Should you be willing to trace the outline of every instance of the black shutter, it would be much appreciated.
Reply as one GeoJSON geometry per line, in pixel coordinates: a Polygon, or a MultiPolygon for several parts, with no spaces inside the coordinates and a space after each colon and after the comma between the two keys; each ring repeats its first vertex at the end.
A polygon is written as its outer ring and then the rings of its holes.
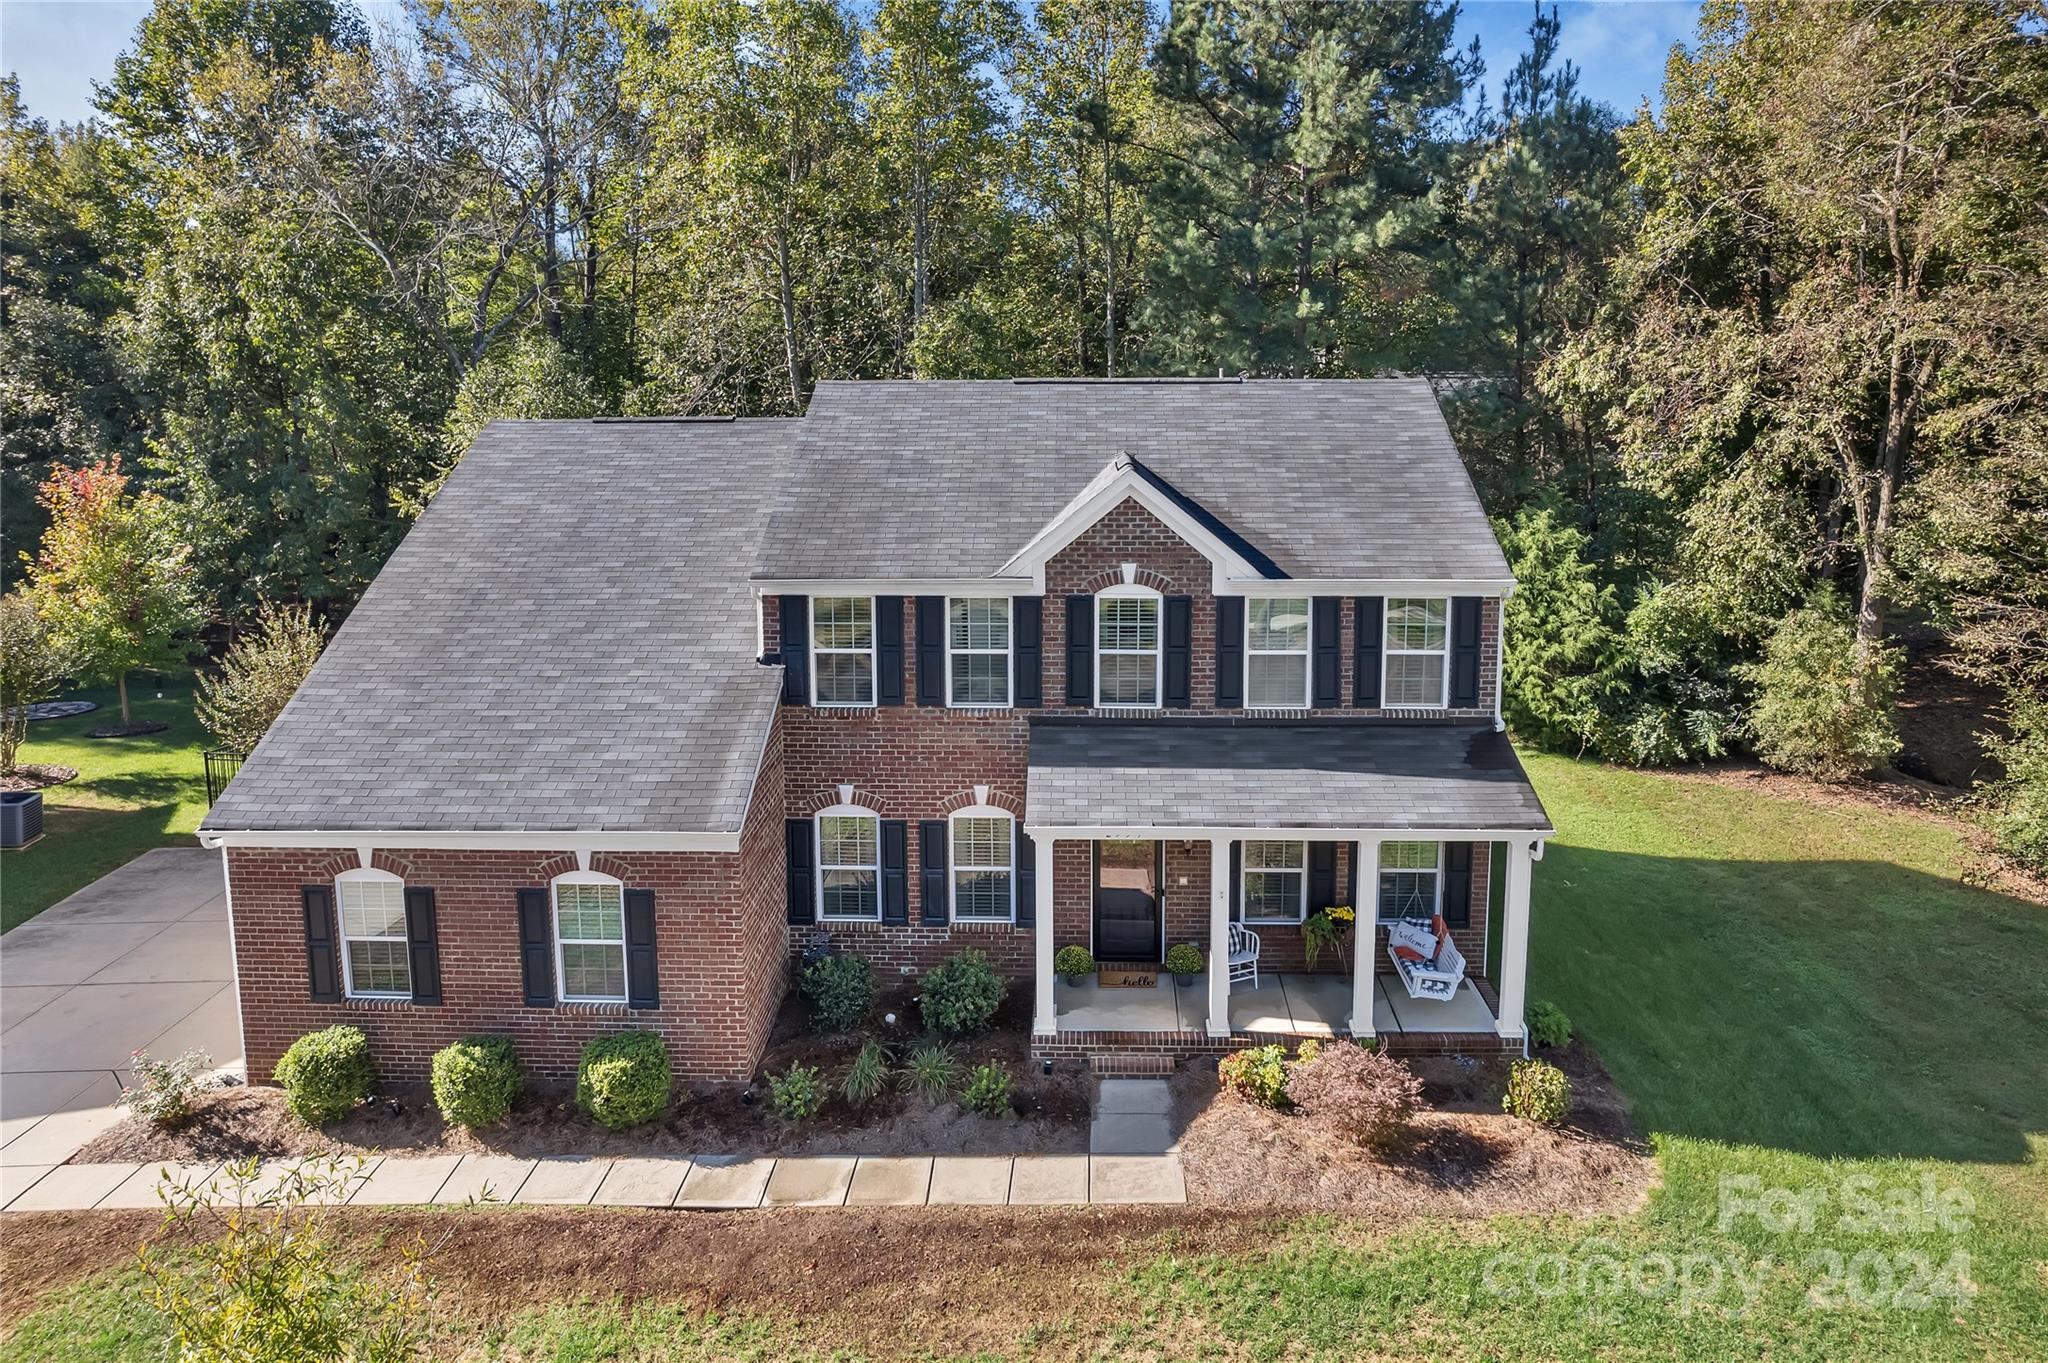
{"type": "Polygon", "coordinates": [[[333,890],[327,886],[309,885],[302,887],[302,901],[309,981],[309,996],[315,1002],[338,1002],[341,997],[340,977],[333,908],[333,890]]]}
{"type": "Polygon", "coordinates": [[[905,697],[904,680],[905,665],[903,632],[904,614],[904,599],[899,596],[877,596],[873,601],[877,676],[877,702],[882,705],[903,705],[905,697]]]}
{"type": "Polygon", "coordinates": [[[1093,652],[1095,625],[1095,605],[1093,596],[1074,595],[1066,597],[1066,701],[1069,706],[1092,707],[1094,699],[1093,652]]]}
{"type": "Polygon", "coordinates": [[[1184,709],[1191,706],[1192,598],[1187,596],[1175,596],[1164,599],[1164,707],[1184,709]]]}
{"type": "Polygon", "coordinates": [[[409,887],[404,892],[412,1002],[421,1005],[440,1005],[443,1001],[438,946],[438,933],[434,891],[428,887],[409,887]]]}
{"type": "Polygon", "coordinates": [[[551,1007],[556,1002],[552,937],[550,921],[549,891],[543,888],[528,888],[517,892],[525,1005],[532,1007],[551,1007]]]}
{"type": "Polygon", "coordinates": [[[1016,832],[1017,871],[1015,880],[1016,904],[1016,923],[1021,926],[1035,926],[1036,886],[1036,861],[1034,840],[1018,828],[1016,832]]]}
{"type": "Polygon", "coordinates": [[[1449,842],[1444,845],[1444,867],[1442,897],[1442,912],[1447,924],[1455,929],[1469,927],[1472,878],[1473,846],[1472,842],[1449,842]]]}
{"type": "Polygon", "coordinates": [[[1313,914],[1336,904],[1336,843],[1327,841],[1314,841],[1307,845],[1307,913],[1313,914]]]}
{"type": "Polygon", "coordinates": [[[1449,705],[1455,708],[1476,708],[1479,703],[1479,669],[1481,602],[1479,597],[1455,597],[1451,603],[1451,683],[1449,705]]]}
{"type": "Polygon", "coordinates": [[[809,597],[801,595],[782,595],[778,599],[780,654],[785,670],[783,698],[786,703],[807,705],[809,698],[809,597]]]}
{"type": "MultiPolygon", "coordinates": [[[[1229,916],[1232,921],[1242,921],[1242,842],[1233,840],[1230,844],[1229,862],[1230,892],[1229,916]]],[[[1217,944],[1211,943],[1212,954],[1227,944],[1217,944]]]]}
{"type": "Polygon", "coordinates": [[[655,895],[650,889],[626,889],[623,895],[625,926],[628,1007],[635,1009],[653,1009],[659,1006],[657,955],[655,941],[655,895]]]}
{"type": "Polygon", "coordinates": [[[907,847],[907,823],[901,820],[882,820],[880,824],[880,888],[881,922],[888,924],[908,924],[907,847]]]}
{"type": "MultiPolygon", "coordinates": [[[[1359,845],[1355,842],[1348,844],[1347,859],[1347,872],[1345,882],[1343,902],[1353,908],[1355,912],[1362,914],[1364,909],[1359,900],[1359,886],[1360,858],[1358,854],[1359,845]]],[[[1369,923],[1372,919],[1362,919],[1369,923]]]]}
{"type": "Polygon", "coordinates": [[[786,824],[786,915],[788,924],[808,925],[816,922],[816,888],[814,879],[815,851],[812,833],[813,825],[810,819],[787,819],[786,824]]]}
{"type": "Polygon", "coordinates": [[[1381,703],[1381,683],[1384,597],[1373,596],[1355,598],[1354,706],[1361,708],[1378,708],[1381,703]]]}
{"type": "Polygon", "coordinates": [[[1311,704],[1316,708],[1336,708],[1342,706],[1341,683],[1341,617],[1342,597],[1317,597],[1312,600],[1313,671],[1311,704]]]}
{"type": "Polygon", "coordinates": [[[921,921],[927,925],[945,925],[949,920],[947,885],[948,843],[948,820],[920,820],[920,881],[921,921]]]}
{"type": "Polygon", "coordinates": [[[1043,705],[1042,597],[1018,597],[1012,599],[1013,703],[1018,708],[1039,708],[1043,705]]]}
{"type": "Polygon", "coordinates": [[[1225,596],[1216,598],[1217,620],[1216,659],[1216,706],[1222,709],[1242,708],[1244,701],[1244,653],[1246,602],[1244,597],[1225,596]]]}
{"type": "Polygon", "coordinates": [[[944,706],[947,702],[945,691],[946,599],[938,596],[918,596],[916,600],[916,701],[919,706],[944,706]]]}

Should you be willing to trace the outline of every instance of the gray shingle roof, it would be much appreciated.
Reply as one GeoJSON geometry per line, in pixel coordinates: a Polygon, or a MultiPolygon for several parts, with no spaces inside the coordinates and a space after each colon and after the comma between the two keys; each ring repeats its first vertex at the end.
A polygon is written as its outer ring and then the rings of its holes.
{"type": "Polygon", "coordinates": [[[486,430],[335,637],[308,680],[203,823],[207,830],[586,830],[652,832],[730,831],[739,828],[777,701],[781,670],[754,662],[755,622],[745,566],[754,560],[770,501],[784,479],[796,422],[498,422],[486,430]]]}
{"type": "Polygon", "coordinates": [[[1042,826],[1353,828],[1549,831],[1551,824],[1506,737],[1487,724],[1190,719],[1113,722],[1034,719],[1030,733],[1027,823],[1042,826]]]}
{"type": "Polygon", "coordinates": [[[793,479],[772,515],[758,575],[767,578],[992,576],[1119,453],[1127,453],[1271,559],[1276,575],[1323,578],[1505,578],[1509,572],[1427,381],[1398,381],[830,382],[819,383],[800,431],[793,479]]]}

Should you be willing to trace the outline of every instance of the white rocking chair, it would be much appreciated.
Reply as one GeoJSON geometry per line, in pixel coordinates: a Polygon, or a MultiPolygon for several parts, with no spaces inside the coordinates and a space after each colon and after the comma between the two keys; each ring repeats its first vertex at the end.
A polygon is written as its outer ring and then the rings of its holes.
{"type": "Polygon", "coordinates": [[[1403,920],[1390,927],[1388,953],[1396,972],[1413,999],[1445,1002],[1454,997],[1465,976],[1466,962],[1439,915],[1431,926],[1412,920],[1403,920]],[[1412,959],[1401,954],[1402,947],[1421,955],[1421,959],[1412,959]]]}
{"type": "Polygon", "coordinates": [[[1254,990],[1258,988],[1258,963],[1261,945],[1259,936],[1239,923],[1232,921],[1229,925],[1227,961],[1227,982],[1232,985],[1243,980],[1249,980],[1254,990]]]}

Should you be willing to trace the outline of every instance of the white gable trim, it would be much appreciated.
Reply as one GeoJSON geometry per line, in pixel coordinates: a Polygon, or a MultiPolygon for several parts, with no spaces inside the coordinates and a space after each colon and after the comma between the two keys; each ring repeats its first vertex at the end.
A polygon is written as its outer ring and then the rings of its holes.
{"type": "Polygon", "coordinates": [[[1029,574],[1039,594],[1045,592],[1045,565],[1128,498],[1136,502],[1204,556],[1212,566],[1212,594],[1226,594],[1227,584],[1234,579],[1266,580],[1253,565],[1140,475],[1127,456],[1119,456],[997,572],[999,577],[1029,574]]]}

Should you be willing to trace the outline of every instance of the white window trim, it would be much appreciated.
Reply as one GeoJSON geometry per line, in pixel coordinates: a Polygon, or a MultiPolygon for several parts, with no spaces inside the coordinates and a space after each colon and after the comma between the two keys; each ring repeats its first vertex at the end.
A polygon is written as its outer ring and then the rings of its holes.
{"type": "Polygon", "coordinates": [[[1422,710],[1445,710],[1449,708],[1451,658],[1453,641],[1452,598],[1432,596],[1383,597],[1381,627],[1381,701],[1383,709],[1422,710]],[[1404,656],[1428,656],[1437,651],[1424,649],[1394,649],[1388,641],[1388,633],[1391,627],[1391,607],[1394,600],[1418,600],[1442,603],[1444,608],[1444,644],[1442,650],[1441,700],[1436,704],[1406,702],[1397,704],[1390,699],[1388,684],[1391,660],[1397,654],[1404,656]]]}
{"type": "Polygon", "coordinates": [[[551,924],[554,946],[556,979],[561,990],[560,1001],[567,1003],[604,1004],[624,1004],[628,1002],[630,984],[625,975],[625,968],[629,965],[624,912],[624,883],[616,877],[593,871],[576,871],[557,876],[549,885],[551,924]],[[565,944],[612,946],[612,939],[563,939],[560,925],[558,887],[566,884],[611,886],[619,889],[621,909],[621,933],[616,940],[622,965],[622,992],[616,995],[572,995],[567,993],[565,964],[562,949],[565,944]]]}
{"type": "MultiPolygon", "coordinates": [[[[1096,593],[1096,608],[1093,614],[1094,644],[1094,704],[1097,709],[1124,711],[1155,711],[1163,708],[1163,668],[1165,635],[1164,598],[1158,591],[1140,585],[1119,585],[1096,593]],[[1106,653],[1101,641],[1102,618],[1100,604],[1104,599],[1151,599],[1155,604],[1155,648],[1151,651],[1154,664],[1154,703],[1106,702],[1102,699],[1103,658],[1106,653]]],[[[1112,656],[1142,656],[1147,650],[1131,649],[1107,650],[1112,656]]]]}
{"type": "Polygon", "coordinates": [[[357,868],[338,873],[335,878],[335,927],[343,965],[344,997],[368,1000],[408,1000],[412,999],[409,928],[403,915],[404,885],[403,878],[391,872],[370,868],[357,868]],[[358,990],[354,984],[351,954],[348,949],[350,941],[392,941],[387,937],[351,938],[347,931],[346,914],[342,901],[344,883],[395,883],[400,886],[401,930],[398,940],[404,950],[409,988],[403,992],[358,990]]]}
{"type": "Polygon", "coordinates": [[[1273,710],[1312,709],[1315,635],[1313,597],[1247,596],[1244,617],[1242,692],[1246,709],[1273,710]],[[1302,601],[1307,624],[1305,646],[1298,654],[1304,659],[1301,703],[1278,705],[1256,702],[1252,698],[1252,663],[1254,656],[1266,657],[1273,656],[1288,657],[1297,656],[1296,650],[1253,649],[1251,641],[1251,604],[1259,600],[1276,601],[1302,601]]]}
{"type": "Polygon", "coordinates": [[[812,817],[815,917],[818,922],[879,923],[882,918],[882,891],[880,813],[872,808],[843,803],[815,812],[812,817]],[[875,911],[873,915],[828,914],[825,910],[825,885],[827,866],[823,858],[822,821],[828,817],[862,817],[875,823],[875,862],[868,864],[832,863],[829,869],[846,870],[873,869],[875,877],[875,911]]]}
{"type": "Polygon", "coordinates": [[[1258,842],[1287,843],[1301,848],[1302,864],[1300,869],[1251,867],[1249,857],[1240,847],[1238,895],[1244,922],[1248,925],[1260,924],[1273,925],[1297,925],[1305,921],[1308,865],[1307,843],[1285,838],[1242,839],[1243,843],[1258,842]],[[1246,880],[1250,874],[1274,871],[1296,875],[1299,888],[1295,914],[1291,917],[1251,917],[1247,907],[1250,901],[1246,880]]]}
{"type": "Polygon", "coordinates": [[[807,655],[810,672],[810,697],[813,708],[871,709],[879,706],[878,635],[877,597],[870,595],[849,594],[845,595],[823,595],[810,598],[806,627],[809,632],[807,655]],[[866,600],[870,607],[870,644],[865,650],[852,648],[821,648],[817,641],[818,633],[817,602],[827,600],[866,600]],[[870,699],[866,701],[824,701],[819,698],[818,681],[818,660],[821,652],[837,656],[866,654],[870,681],[870,699]]]}
{"type": "Polygon", "coordinates": [[[974,710],[1006,710],[1014,707],[1015,672],[1013,654],[1015,639],[1014,598],[999,596],[961,596],[946,596],[944,607],[944,680],[947,708],[974,710]],[[953,644],[951,630],[951,608],[955,601],[993,600],[1002,602],[1005,611],[1007,647],[1001,650],[970,648],[956,649],[953,644]],[[1001,702],[955,702],[953,685],[953,664],[956,651],[969,656],[1001,656],[1004,660],[1003,673],[1005,699],[1001,702]]]}
{"type": "MultiPolygon", "coordinates": [[[[976,805],[954,811],[948,818],[948,912],[950,922],[973,924],[1014,924],[1016,920],[1017,866],[1019,825],[1010,811],[987,805],[976,805]],[[1009,914],[1002,918],[960,917],[957,911],[958,874],[961,868],[955,851],[954,822],[962,818],[1000,818],[1010,824],[1009,897],[1009,914]]],[[[976,865],[967,869],[984,870],[995,868],[976,865]]]]}
{"type": "Polygon", "coordinates": [[[1433,841],[1436,848],[1433,885],[1433,901],[1429,921],[1442,914],[1444,882],[1444,839],[1399,838],[1386,840],[1382,845],[1382,864],[1374,868],[1372,888],[1376,925],[1385,925],[1406,921],[1418,921],[1399,917],[1385,918],[1380,916],[1381,893],[1380,888],[1380,876],[1387,871],[1420,871],[1425,868],[1391,868],[1384,866],[1384,847],[1395,842],[1410,842],[1433,841]]]}

